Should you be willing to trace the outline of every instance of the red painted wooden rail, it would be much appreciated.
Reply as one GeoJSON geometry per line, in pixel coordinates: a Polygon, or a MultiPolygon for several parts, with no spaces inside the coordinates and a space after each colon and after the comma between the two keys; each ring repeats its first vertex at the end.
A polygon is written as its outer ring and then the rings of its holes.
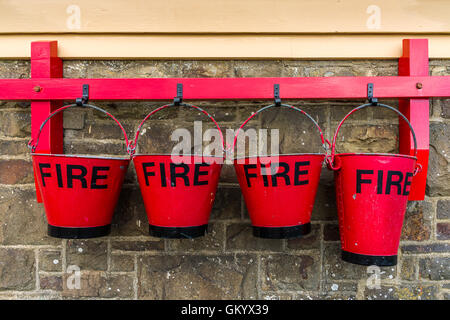
{"type": "MultiPolygon", "coordinates": [[[[31,79],[0,79],[0,100],[31,100],[32,137],[35,138],[41,123],[50,113],[61,105],[62,100],[74,100],[82,95],[82,84],[90,84],[89,100],[171,100],[176,94],[176,83],[184,84],[184,99],[201,100],[256,100],[273,99],[273,84],[280,83],[280,95],[282,99],[365,99],[367,95],[367,83],[374,83],[374,98],[398,98],[400,102],[400,110],[407,116],[415,130],[418,142],[418,161],[423,167],[422,171],[413,179],[409,200],[424,200],[429,149],[429,97],[450,97],[450,76],[428,76],[428,39],[404,39],[403,44],[403,55],[399,61],[399,76],[389,77],[321,77],[287,78],[186,78],[138,79],[62,79],[62,61],[57,55],[57,41],[40,41],[31,43],[31,79]]],[[[63,153],[63,141],[62,118],[56,117],[50,120],[50,125],[45,128],[41,136],[38,152],[63,153]]],[[[409,154],[413,151],[412,137],[407,127],[400,121],[400,153],[409,154]]],[[[38,193],[38,201],[42,201],[38,193]]]]}

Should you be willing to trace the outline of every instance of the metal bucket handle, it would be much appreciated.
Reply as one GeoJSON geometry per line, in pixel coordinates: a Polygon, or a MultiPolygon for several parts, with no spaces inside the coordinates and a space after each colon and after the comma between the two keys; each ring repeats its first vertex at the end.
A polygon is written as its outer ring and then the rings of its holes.
{"type": "Polygon", "coordinates": [[[124,135],[126,144],[128,147],[128,138],[125,130],[121,124],[113,115],[106,111],[96,106],[88,104],[82,104],[81,106],[76,104],[70,104],[72,105],[67,105],[62,107],[51,113],[48,117],[41,125],[35,141],[32,139],[28,142],[28,146],[31,150],[32,154],[33,153],[35,152],[39,142],[39,140],[42,130],[48,121],[53,117],[63,111],[69,108],[74,107],[88,107],[99,111],[109,116],[110,117],[118,124],[122,131],[124,135]]]}
{"type": "MultiPolygon", "coordinates": [[[[409,121],[401,112],[394,108],[385,104],[377,103],[379,104],[375,105],[368,103],[355,108],[348,113],[341,121],[338,126],[335,132],[333,139],[331,151],[331,155],[327,157],[326,162],[330,169],[334,170],[338,170],[341,168],[333,166],[335,154],[336,142],[338,133],[340,129],[344,122],[350,115],[359,110],[370,106],[379,107],[383,107],[391,110],[397,113],[408,125],[412,134],[414,142],[414,157],[418,156],[417,155],[417,142],[415,133],[411,124],[409,121]]],[[[421,165],[417,163],[417,166],[415,170],[414,175],[418,173],[421,169],[421,165]]]]}
{"type": "Polygon", "coordinates": [[[320,127],[313,117],[301,109],[287,104],[281,104],[278,106],[275,104],[271,104],[260,109],[253,113],[250,117],[246,119],[238,129],[235,135],[233,143],[233,150],[234,150],[240,130],[254,117],[258,114],[267,109],[274,107],[278,107],[280,106],[290,108],[299,112],[300,112],[310,119],[314,124],[317,128],[320,134],[322,145],[327,152],[329,146],[331,146],[330,142],[326,139],[324,137],[322,129],[320,127]]]}
{"type": "MultiPolygon", "coordinates": [[[[175,106],[176,105],[172,103],[172,104],[163,105],[163,106],[157,108],[149,113],[143,120],[138,127],[135,136],[134,141],[130,141],[128,144],[128,152],[130,155],[134,155],[136,149],[137,143],[139,136],[140,131],[143,125],[152,115],[161,110],[166,108],[175,106]]],[[[219,125],[216,121],[208,112],[201,108],[197,106],[185,103],[180,103],[179,106],[189,107],[194,108],[198,110],[204,114],[214,123],[218,130],[219,131],[222,143],[222,147],[223,151],[226,151],[226,149],[222,131],[219,125]]]]}

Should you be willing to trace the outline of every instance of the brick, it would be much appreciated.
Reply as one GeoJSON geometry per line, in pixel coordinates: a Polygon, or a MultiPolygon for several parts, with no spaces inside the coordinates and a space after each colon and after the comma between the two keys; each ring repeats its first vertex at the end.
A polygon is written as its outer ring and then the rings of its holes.
{"type": "Polygon", "coordinates": [[[225,226],[221,223],[210,223],[208,228],[208,232],[205,236],[192,239],[176,239],[168,240],[169,248],[170,251],[191,252],[196,252],[204,250],[207,251],[222,251],[223,249],[225,238],[225,226]]]}
{"type": "Polygon", "coordinates": [[[40,275],[39,277],[40,287],[41,289],[46,290],[62,291],[63,287],[63,276],[55,275],[40,275]]]}
{"type": "Polygon", "coordinates": [[[0,111],[0,135],[11,137],[29,137],[31,134],[31,114],[30,110],[26,110],[22,111],[0,111]]]}
{"type": "Polygon", "coordinates": [[[257,262],[255,257],[248,255],[230,255],[200,256],[196,255],[188,256],[173,255],[169,256],[147,256],[138,258],[138,299],[191,299],[195,300],[210,299],[256,299],[257,295],[256,285],[257,275],[257,262]]]}
{"type": "Polygon", "coordinates": [[[450,175],[449,166],[450,146],[448,142],[448,138],[450,135],[450,126],[446,123],[430,123],[430,147],[429,166],[427,180],[427,194],[430,196],[450,196],[450,175]]]}
{"type": "Polygon", "coordinates": [[[323,167],[321,174],[318,188],[312,213],[311,220],[314,221],[333,221],[338,219],[336,203],[335,190],[333,172],[323,167]]]}
{"type": "Polygon", "coordinates": [[[244,250],[249,251],[253,250],[260,251],[282,251],[282,245],[284,240],[280,239],[266,239],[262,238],[254,237],[252,233],[252,226],[248,223],[232,223],[226,227],[226,250],[244,250]]]}
{"type": "Polygon", "coordinates": [[[311,233],[307,235],[300,238],[290,239],[287,240],[287,249],[301,250],[320,249],[321,228],[319,224],[312,224],[311,229],[311,233]]]}
{"type": "Polygon", "coordinates": [[[240,188],[234,187],[223,187],[219,186],[216,195],[211,213],[210,219],[213,220],[241,219],[241,205],[242,193],[240,188]]]}
{"type": "Polygon", "coordinates": [[[131,272],[135,270],[134,265],[134,257],[130,255],[126,255],[112,254],[111,257],[111,271],[116,272],[131,272]]]}
{"type": "Polygon", "coordinates": [[[405,285],[395,286],[382,285],[380,289],[370,289],[366,288],[364,296],[364,299],[369,300],[433,300],[437,299],[437,288],[434,286],[426,285],[420,284],[405,285]]]}
{"type": "Polygon", "coordinates": [[[8,79],[11,78],[19,78],[21,79],[30,77],[30,62],[29,60],[25,61],[21,61],[19,60],[15,61],[11,60],[2,60],[0,63],[0,78],[8,79]]]}
{"type": "Polygon", "coordinates": [[[0,184],[7,184],[11,185],[16,184],[25,184],[34,182],[34,178],[32,166],[32,163],[29,161],[17,159],[10,159],[8,160],[0,160],[0,184]]]}
{"type": "Polygon", "coordinates": [[[272,254],[270,255],[261,257],[261,289],[265,291],[268,290],[319,290],[320,270],[320,263],[317,255],[295,254],[272,254]]]}
{"type": "Polygon", "coordinates": [[[441,253],[450,252],[450,244],[444,243],[431,243],[433,244],[429,244],[417,245],[416,244],[410,245],[401,245],[401,249],[403,253],[413,254],[418,253],[441,253]]]}
{"type": "Polygon", "coordinates": [[[238,63],[234,63],[233,68],[234,66],[234,77],[277,77],[281,75],[282,69],[282,64],[278,61],[239,61],[238,63]]]}
{"type": "Polygon", "coordinates": [[[336,152],[339,153],[354,152],[377,153],[398,153],[398,126],[390,124],[384,125],[356,125],[343,123],[338,135],[336,145],[336,152]]]}
{"type": "Polygon", "coordinates": [[[233,165],[231,164],[224,164],[222,167],[222,168],[219,180],[220,182],[224,182],[237,184],[238,182],[235,170],[233,165]]]}
{"type": "Polygon", "coordinates": [[[325,279],[328,281],[339,280],[353,279],[357,280],[365,277],[367,269],[367,267],[353,264],[341,260],[341,255],[340,244],[334,243],[329,243],[325,245],[323,260],[324,258],[323,266],[325,279]]]}
{"type": "Polygon", "coordinates": [[[449,240],[450,238],[450,223],[437,223],[436,228],[436,236],[438,240],[449,240]]]}
{"type": "Polygon", "coordinates": [[[329,293],[301,293],[297,294],[294,298],[296,300],[357,300],[356,293],[331,293],[327,292],[329,293]]]}
{"type": "MultiPolygon", "coordinates": [[[[313,122],[300,113],[294,110],[286,108],[279,110],[273,108],[265,111],[260,115],[262,128],[273,129],[279,129],[279,140],[280,154],[287,153],[324,153],[319,132],[313,123],[313,122]]],[[[326,118],[324,108],[306,108],[301,107],[305,111],[311,113],[311,115],[319,124],[323,131],[327,129],[325,124],[326,118]]]]}
{"type": "Polygon", "coordinates": [[[430,258],[424,258],[419,260],[419,276],[423,279],[431,280],[435,281],[442,280],[450,280],[450,257],[432,257],[430,258]]]}
{"type": "Polygon", "coordinates": [[[407,257],[403,256],[401,263],[401,271],[400,275],[401,279],[413,281],[414,280],[416,280],[417,260],[415,257],[407,257]]]}
{"type": "Polygon", "coordinates": [[[88,270],[107,270],[107,245],[106,241],[98,240],[68,240],[67,243],[67,254],[66,252],[67,265],[75,265],[79,267],[81,271],[88,270]]]}
{"type": "Polygon", "coordinates": [[[61,243],[61,239],[52,238],[47,235],[47,223],[43,204],[36,203],[36,197],[34,187],[27,189],[13,188],[9,189],[4,188],[0,189],[0,243],[5,245],[22,244],[20,245],[30,244],[34,245],[41,244],[54,244],[61,243]]]}
{"type": "Polygon", "coordinates": [[[112,228],[111,235],[116,236],[129,236],[148,235],[149,229],[148,220],[142,198],[140,191],[136,185],[130,188],[126,187],[122,188],[112,221],[112,228]]]}
{"type": "Polygon", "coordinates": [[[440,219],[450,219],[450,200],[439,200],[437,203],[437,218],[440,219]]]}
{"type": "Polygon", "coordinates": [[[64,153],[69,154],[99,155],[110,155],[123,157],[127,157],[126,145],[125,142],[122,144],[118,144],[107,142],[104,143],[100,142],[88,142],[81,140],[74,140],[66,139],[64,142],[64,153]]]}
{"type": "Polygon", "coordinates": [[[39,270],[41,271],[52,272],[61,272],[62,270],[62,258],[61,251],[59,250],[45,249],[41,249],[39,252],[39,270]]]}
{"type": "Polygon", "coordinates": [[[325,224],[324,227],[324,241],[338,241],[340,240],[339,225],[337,224],[325,224]]]}
{"type": "Polygon", "coordinates": [[[261,293],[260,299],[265,300],[292,300],[293,296],[293,294],[291,293],[279,292],[275,291],[273,292],[266,292],[262,294],[261,293]]]}
{"type": "Polygon", "coordinates": [[[32,250],[5,248],[0,248],[0,290],[14,290],[18,291],[31,290],[35,289],[35,256],[32,250]]]}
{"type": "Polygon", "coordinates": [[[430,239],[431,233],[431,226],[433,214],[433,208],[431,203],[426,201],[410,201],[408,203],[403,225],[402,232],[401,240],[405,240],[422,241],[430,239]]]}
{"type": "Polygon", "coordinates": [[[29,153],[30,152],[27,146],[28,140],[30,139],[16,140],[4,140],[0,139],[0,149],[3,155],[24,155],[29,153]]]}
{"type": "Polygon", "coordinates": [[[150,240],[146,241],[137,240],[127,241],[129,240],[121,241],[112,241],[111,246],[112,250],[131,251],[164,251],[164,239],[149,237],[150,240]]]}
{"type": "Polygon", "coordinates": [[[350,282],[348,281],[342,282],[344,281],[338,281],[340,282],[335,281],[331,281],[329,282],[324,282],[323,285],[323,291],[328,294],[336,294],[348,292],[351,292],[355,294],[358,289],[358,283],[355,281],[350,282]]]}
{"type": "Polygon", "coordinates": [[[71,109],[63,113],[63,128],[66,129],[80,130],[84,128],[85,120],[85,115],[84,111],[83,111],[71,109]]]}
{"type": "Polygon", "coordinates": [[[71,288],[68,286],[68,282],[72,284],[69,277],[72,276],[68,274],[64,275],[62,296],[68,299],[91,298],[120,298],[129,299],[133,297],[133,277],[128,275],[115,275],[113,274],[105,275],[99,272],[94,272],[90,271],[86,272],[81,271],[80,288],[71,288]]]}

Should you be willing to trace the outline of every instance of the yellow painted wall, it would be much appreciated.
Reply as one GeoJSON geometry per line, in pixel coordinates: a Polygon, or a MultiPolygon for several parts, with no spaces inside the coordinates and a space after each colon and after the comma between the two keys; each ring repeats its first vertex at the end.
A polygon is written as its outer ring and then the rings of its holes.
{"type": "Polygon", "coordinates": [[[235,58],[255,59],[342,58],[397,58],[401,52],[401,38],[430,38],[430,58],[450,58],[450,1],[444,0],[252,0],[127,0],[80,0],[76,1],[58,0],[0,0],[0,58],[29,58],[31,40],[58,40],[60,49],[59,55],[65,59],[92,58],[162,58],[212,59],[235,58]]]}

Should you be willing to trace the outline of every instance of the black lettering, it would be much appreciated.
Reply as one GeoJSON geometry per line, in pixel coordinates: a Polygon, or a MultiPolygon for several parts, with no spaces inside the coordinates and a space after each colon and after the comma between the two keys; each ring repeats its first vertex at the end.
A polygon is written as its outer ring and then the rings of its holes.
{"type": "Polygon", "coordinates": [[[63,182],[61,166],[60,164],[56,164],[56,169],[57,177],[58,187],[63,188],[63,182]]]}
{"type": "Polygon", "coordinates": [[[164,163],[160,163],[160,169],[161,177],[160,175],[161,181],[161,185],[162,187],[166,187],[167,186],[166,175],[165,169],[165,165],[164,163]]]}
{"type": "Polygon", "coordinates": [[[107,175],[99,175],[98,172],[101,171],[109,171],[110,167],[102,167],[94,166],[93,168],[91,184],[91,189],[107,189],[107,185],[106,184],[102,185],[99,185],[97,184],[97,180],[103,179],[107,179],[107,175]]]}
{"type": "Polygon", "coordinates": [[[154,162],[150,162],[148,163],[142,163],[142,166],[144,174],[146,186],[149,186],[149,177],[151,176],[155,176],[155,174],[154,172],[150,172],[145,169],[155,166],[154,162]]]}
{"type": "Polygon", "coordinates": [[[43,187],[45,187],[45,177],[51,177],[51,174],[47,172],[48,173],[43,172],[44,167],[45,168],[49,168],[52,166],[48,163],[39,163],[39,167],[41,176],[42,182],[43,187]]]}
{"type": "Polygon", "coordinates": [[[81,183],[82,188],[87,188],[87,182],[85,178],[87,174],[87,170],[84,166],[80,165],[67,165],[67,187],[69,188],[73,188],[73,180],[79,180],[81,183]],[[80,170],[81,172],[82,173],[76,175],[72,172],[75,170],[80,170]]]}
{"type": "Polygon", "coordinates": [[[309,183],[309,180],[299,180],[300,175],[306,175],[308,174],[308,170],[300,170],[300,167],[303,166],[308,166],[310,165],[310,161],[304,161],[300,162],[295,162],[294,179],[294,185],[305,185],[309,183]]]}
{"type": "Polygon", "coordinates": [[[407,186],[410,186],[412,181],[409,179],[413,177],[413,173],[411,172],[407,172],[406,174],[404,187],[403,190],[403,195],[407,196],[408,194],[409,196],[410,190],[407,191],[407,186]]]}
{"type": "Polygon", "coordinates": [[[247,185],[249,188],[251,187],[250,178],[256,178],[257,176],[257,174],[255,173],[249,173],[248,170],[251,169],[256,169],[257,167],[257,165],[255,164],[248,164],[244,165],[244,170],[246,178],[247,184],[247,185]]]}
{"type": "Polygon", "coordinates": [[[208,171],[200,171],[201,167],[209,167],[210,165],[206,163],[202,163],[198,164],[195,164],[194,178],[193,185],[196,186],[204,185],[208,185],[208,181],[207,180],[203,181],[199,181],[199,176],[203,176],[208,175],[208,171]]]}
{"type": "Polygon", "coordinates": [[[379,170],[378,172],[377,185],[377,194],[382,194],[383,192],[383,170],[379,170]]]}
{"type": "Polygon", "coordinates": [[[286,185],[290,185],[290,180],[288,175],[287,174],[289,171],[289,166],[287,163],[280,162],[278,165],[277,172],[281,166],[284,170],[282,172],[278,172],[274,174],[273,174],[275,170],[274,171],[275,166],[271,166],[272,178],[272,186],[276,187],[277,185],[277,178],[280,177],[284,178],[285,182],[286,185]]]}
{"type": "Polygon", "coordinates": [[[363,170],[357,169],[356,176],[356,193],[361,193],[361,186],[363,183],[368,184],[370,184],[372,181],[369,179],[362,179],[362,175],[365,174],[372,174],[375,172],[372,170],[363,170]]]}
{"type": "Polygon", "coordinates": [[[179,178],[183,179],[185,186],[189,186],[189,179],[187,175],[189,171],[189,167],[187,164],[181,163],[180,164],[170,163],[171,184],[172,188],[176,186],[176,178],[179,178]],[[176,173],[176,168],[182,168],[183,172],[176,173]]]}
{"type": "Polygon", "coordinates": [[[261,174],[263,179],[263,183],[264,187],[268,187],[269,185],[268,181],[268,177],[267,173],[266,164],[261,163],[261,174]]]}
{"type": "Polygon", "coordinates": [[[398,171],[388,171],[387,177],[385,194],[390,194],[392,185],[397,187],[397,194],[400,195],[401,195],[402,190],[401,185],[402,179],[403,181],[403,176],[402,172],[398,171]],[[392,178],[395,176],[399,177],[397,178],[399,179],[394,181],[392,178]]]}

